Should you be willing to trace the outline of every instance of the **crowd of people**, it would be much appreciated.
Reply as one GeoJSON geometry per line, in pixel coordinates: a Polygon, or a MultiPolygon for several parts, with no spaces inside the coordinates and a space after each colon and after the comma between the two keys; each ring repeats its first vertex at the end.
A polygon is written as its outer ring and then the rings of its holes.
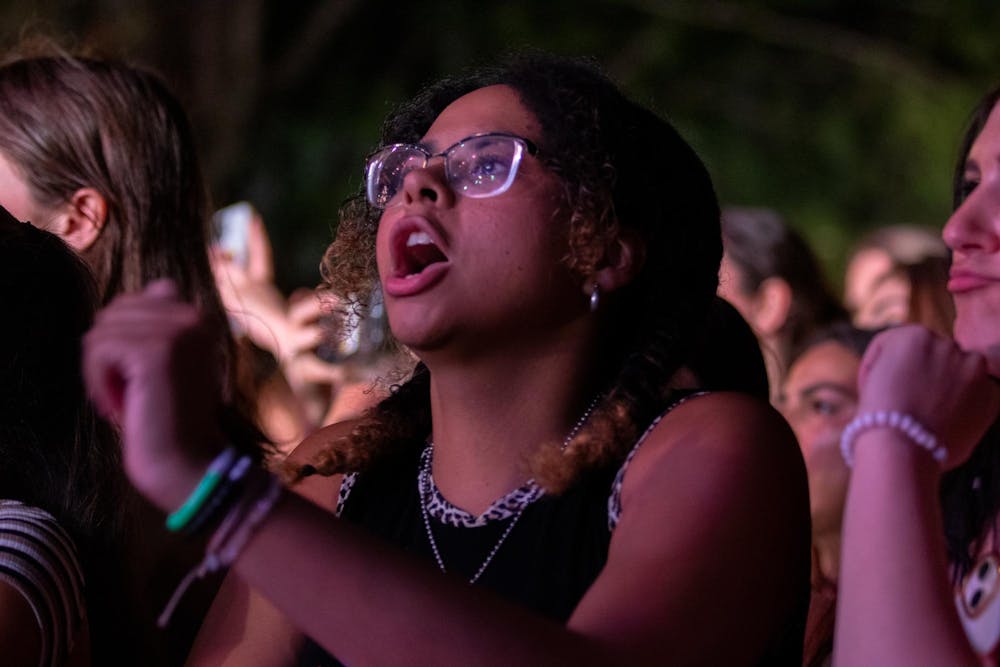
{"type": "Polygon", "coordinates": [[[213,216],[187,117],[158,76],[123,62],[45,51],[12,53],[0,66],[0,288],[8,317],[0,369],[0,448],[9,455],[0,480],[0,650],[9,665],[672,664],[997,664],[1000,622],[1000,228],[1000,91],[989,93],[973,114],[954,177],[955,209],[940,236],[921,227],[889,226],[860,241],[848,259],[841,300],[805,240],[773,209],[721,206],[702,160],[668,122],[630,99],[591,62],[528,52],[439,81],[393,111],[364,167],[364,188],[342,205],[336,237],[324,255],[320,287],[285,296],[274,284],[274,256],[260,215],[246,204],[213,216]]]}

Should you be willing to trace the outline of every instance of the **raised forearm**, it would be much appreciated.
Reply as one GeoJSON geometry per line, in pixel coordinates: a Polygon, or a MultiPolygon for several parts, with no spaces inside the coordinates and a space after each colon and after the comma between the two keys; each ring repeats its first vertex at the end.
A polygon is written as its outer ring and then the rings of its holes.
{"type": "Polygon", "coordinates": [[[236,562],[236,572],[271,601],[295,625],[346,664],[498,664],[608,664],[613,661],[595,644],[557,624],[506,602],[455,577],[446,577],[400,554],[297,497],[287,496],[281,501],[236,562]]]}
{"type": "Polygon", "coordinates": [[[956,612],[948,575],[938,498],[939,464],[897,431],[882,428],[866,432],[858,437],[855,462],[845,513],[843,549],[834,658],[837,665],[916,664],[979,664],[965,637],[956,612]]]}

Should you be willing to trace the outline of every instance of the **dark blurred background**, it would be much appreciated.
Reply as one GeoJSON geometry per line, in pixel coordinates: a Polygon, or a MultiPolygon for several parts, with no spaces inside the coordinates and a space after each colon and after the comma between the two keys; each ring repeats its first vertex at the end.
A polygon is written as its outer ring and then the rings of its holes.
{"type": "Polygon", "coordinates": [[[248,198],[262,211],[275,247],[279,285],[286,289],[318,282],[317,264],[332,234],[340,201],[360,185],[362,159],[373,148],[384,113],[431,80],[522,45],[596,57],[631,94],[671,119],[707,162],[723,203],[775,207],[809,238],[838,285],[844,251],[861,232],[875,225],[905,222],[940,227],[948,215],[950,174],[962,129],[977,98],[1000,79],[1000,4],[990,0],[842,1],[496,0],[492,2],[355,0],[92,0],[1,0],[0,41],[7,48],[27,34],[48,34],[69,48],[87,48],[153,68],[165,76],[186,105],[194,123],[217,205],[248,198]]]}

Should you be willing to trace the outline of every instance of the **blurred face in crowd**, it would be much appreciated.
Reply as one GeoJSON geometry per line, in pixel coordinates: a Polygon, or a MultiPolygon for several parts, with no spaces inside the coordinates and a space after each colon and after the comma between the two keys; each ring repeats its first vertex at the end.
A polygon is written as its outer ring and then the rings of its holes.
{"type": "Polygon", "coordinates": [[[868,248],[857,253],[850,262],[845,273],[845,304],[851,314],[853,324],[859,328],[874,329],[907,322],[909,310],[910,287],[904,275],[896,270],[888,253],[879,248],[868,248]]]}
{"type": "Polygon", "coordinates": [[[824,341],[808,349],[792,364],[778,400],[778,407],[791,426],[800,444],[808,473],[814,532],[839,529],[849,476],[849,471],[840,454],[839,441],[842,430],[855,415],[857,406],[857,381],[860,359],[853,351],[836,341],[824,341]]]}
{"type": "Polygon", "coordinates": [[[744,280],[743,272],[737,263],[733,262],[728,253],[724,253],[720,266],[718,295],[734,306],[747,321],[753,323],[754,295],[745,293],[742,287],[744,280]]]}

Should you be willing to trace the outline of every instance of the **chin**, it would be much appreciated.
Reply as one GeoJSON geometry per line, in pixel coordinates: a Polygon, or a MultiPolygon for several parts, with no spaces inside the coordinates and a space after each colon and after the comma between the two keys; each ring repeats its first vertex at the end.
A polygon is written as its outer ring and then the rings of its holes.
{"type": "Polygon", "coordinates": [[[977,327],[967,319],[963,320],[961,317],[956,320],[954,328],[954,338],[961,349],[982,354],[986,359],[990,374],[996,377],[1000,377],[1000,330],[986,327],[977,327]]]}
{"type": "Polygon", "coordinates": [[[390,316],[390,329],[395,340],[419,356],[426,352],[432,352],[440,349],[446,345],[449,337],[446,332],[427,326],[429,322],[401,322],[394,324],[390,316]]]}
{"type": "Polygon", "coordinates": [[[964,313],[960,311],[957,315],[953,328],[953,338],[963,350],[984,353],[992,346],[1000,345],[1000,339],[996,334],[1000,332],[996,327],[992,317],[985,321],[972,313],[964,313]]]}

